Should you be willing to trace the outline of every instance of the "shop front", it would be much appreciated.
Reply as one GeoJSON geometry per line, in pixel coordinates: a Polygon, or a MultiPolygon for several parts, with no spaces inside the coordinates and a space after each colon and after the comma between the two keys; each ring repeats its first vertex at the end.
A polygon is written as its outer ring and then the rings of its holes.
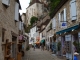
{"type": "Polygon", "coordinates": [[[58,48],[61,53],[58,53],[62,56],[65,56],[67,58],[65,59],[72,60],[74,59],[74,53],[76,50],[79,54],[79,38],[80,40],[79,35],[80,37],[79,29],[79,25],[75,25],[75,26],[69,28],[56,32],[57,36],[56,36],[58,44],[57,42],[57,45],[61,45],[56,47],[58,48]],[[59,48],[60,48],[61,49],[59,49],[59,48]]]}
{"type": "Polygon", "coordinates": [[[39,48],[40,48],[40,37],[36,37],[36,47],[39,48]]]}

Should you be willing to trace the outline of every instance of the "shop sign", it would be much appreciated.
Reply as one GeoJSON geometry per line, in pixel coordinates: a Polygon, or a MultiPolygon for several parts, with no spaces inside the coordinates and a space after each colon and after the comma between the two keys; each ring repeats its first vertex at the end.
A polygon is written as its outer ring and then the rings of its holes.
{"type": "Polygon", "coordinates": [[[65,35],[65,41],[71,41],[71,35],[65,35]]]}
{"type": "Polygon", "coordinates": [[[57,39],[60,41],[61,41],[61,36],[57,39]]]}
{"type": "Polygon", "coordinates": [[[67,22],[61,22],[61,28],[67,28],[67,22]]]}

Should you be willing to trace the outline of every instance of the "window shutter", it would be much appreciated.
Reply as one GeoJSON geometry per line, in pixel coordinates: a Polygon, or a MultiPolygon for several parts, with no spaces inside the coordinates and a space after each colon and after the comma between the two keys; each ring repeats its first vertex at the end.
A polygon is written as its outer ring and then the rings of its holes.
{"type": "Polygon", "coordinates": [[[59,25],[60,27],[61,16],[59,12],[59,25]]]}
{"type": "Polygon", "coordinates": [[[22,26],[21,24],[22,31],[23,29],[23,22],[21,22],[22,26]]]}
{"type": "Polygon", "coordinates": [[[21,30],[21,21],[19,21],[19,30],[21,30]]]}
{"type": "Polygon", "coordinates": [[[53,22],[52,23],[53,29],[56,29],[56,21],[54,17],[52,20],[53,22]]]}
{"type": "Polygon", "coordinates": [[[9,6],[10,2],[10,0],[2,0],[2,3],[8,6],[9,6]]]}
{"type": "Polygon", "coordinates": [[[52,18],[52,29],[54,29],[54,20],[52,18]]]}
{"type": "Polygon", "coordinates": [[[66,23],[66,8],[64,8],[64,20],[66,23]]]}
{"type": "Polygon", "coordinates": [[[71,8],[70,10],[71,14],[71,20],[76,20],[77,18],[76,6],[76,0],[71,0],[70,4],[71,8]]]}
{"type": "Polygon", "coordinates": [[[19,21],[19,5],[16,1],[15,6],[15,20],[18,21],[19,21]]]}
{"type": "Polygon", "coordinates": [[[53,29],[56,29],[56,19],[54,19],[54,26],[55,28],[53,29]]]}

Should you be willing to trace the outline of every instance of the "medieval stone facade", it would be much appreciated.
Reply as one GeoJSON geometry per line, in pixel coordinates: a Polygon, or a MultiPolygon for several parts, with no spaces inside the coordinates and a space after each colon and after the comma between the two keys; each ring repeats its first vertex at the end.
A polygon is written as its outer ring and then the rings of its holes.
{"type": "Polygon", "coordinates": [[[8,42],[17,42],[11,45],[12,48],[10,50],[10,54],[11,52],[10,56],[16,59],[17,53],[17,44],[16,44],[18,41],[19,27],[19,21],[18,23],[19,19],[19,9],[21,9],[20,4],[18,0],[0,0],[0,60],[4,60],[7,59],[6,56],[7,52],[6,54],[5,48],[6,40],[8,40],[8,42]],[[12,46],[15,45],[15,47],[12,46]],[[16,49],[15,50],[15,51],[12,50],[16,49]],[[16,15],[16,16],[15,17],[15,15],[16,15]],[[16,53],[16,54],[15,55],[15,53],[16,53]]]}

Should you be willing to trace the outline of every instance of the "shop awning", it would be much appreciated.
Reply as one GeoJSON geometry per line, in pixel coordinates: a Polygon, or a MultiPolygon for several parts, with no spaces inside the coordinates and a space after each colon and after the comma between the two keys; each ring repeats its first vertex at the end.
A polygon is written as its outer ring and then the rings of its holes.
{"type": "Polygon", "coordinates": [[[46,40],[41,40],[41,42],[39,43],[44,43],[45,41],[46,40]]]}
{"type": "Polygon", "coordinates": [[[69,31],[75,30],[79,28],[79,25],[74,25],[76,26],[73,26],[69,28],[56,32],[56,34],[62,34],[66,32],[71,32],[69,31]]]}
{"type": "Polygon", "coordinates": [[[36,44],[40,44],[40,42],[36,42],[36,44]]]}

